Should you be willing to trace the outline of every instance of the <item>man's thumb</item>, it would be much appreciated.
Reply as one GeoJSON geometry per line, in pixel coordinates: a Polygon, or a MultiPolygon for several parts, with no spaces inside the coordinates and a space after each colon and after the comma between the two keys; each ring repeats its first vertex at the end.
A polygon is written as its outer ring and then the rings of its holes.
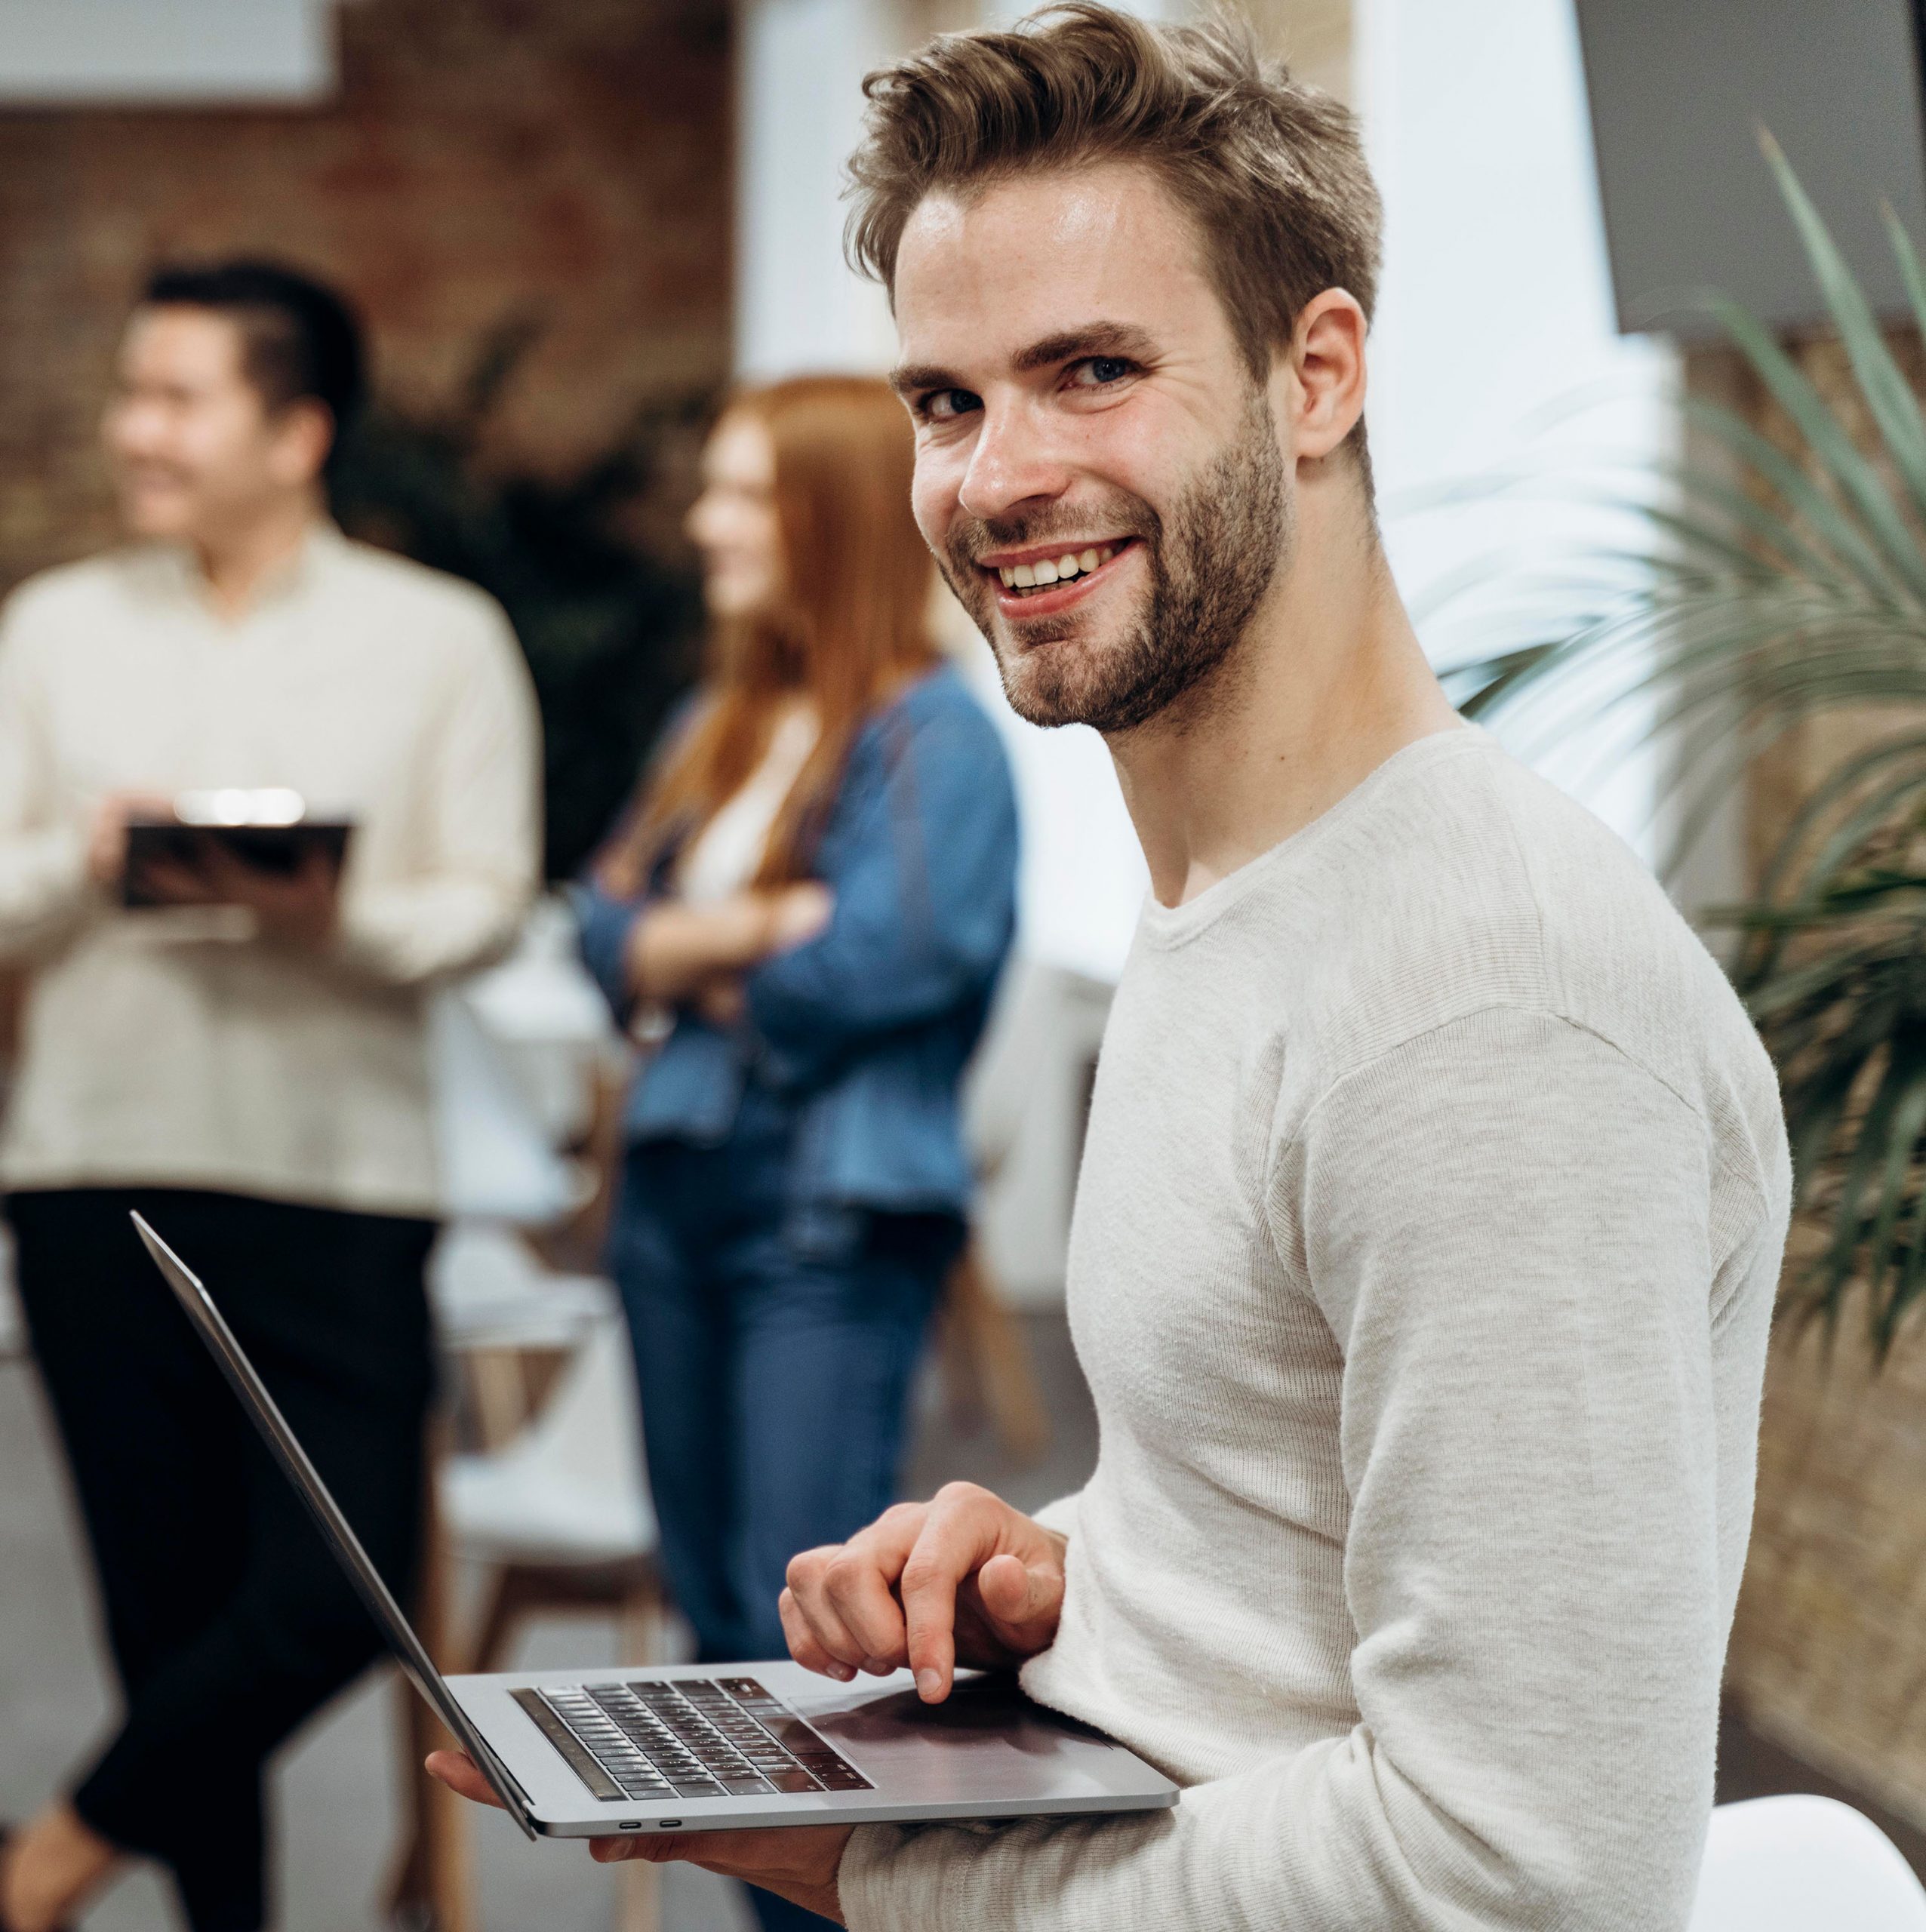
{"type": "Polygon", "coordinates": [[[978,1590],[986,1610],[1001,1623],[1020,1626],[1051,1611],[1061,1593],[1061,1581],[1053,1572],[1026,1567],[1017,1557],[1005,1553],[992,1558],[978,1574],[978,1590]]]}

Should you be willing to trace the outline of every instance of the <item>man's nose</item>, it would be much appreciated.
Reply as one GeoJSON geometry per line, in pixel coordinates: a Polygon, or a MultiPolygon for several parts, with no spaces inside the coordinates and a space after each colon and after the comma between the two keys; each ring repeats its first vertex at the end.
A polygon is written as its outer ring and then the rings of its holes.
{"type": "Polygon", "coordinates": [[[166,425],[162,411],[136,398],[118,403],[107,411],[103,426],[106,439],[112,447],[125,454],[142,456],[154,454],[165,440],[166,425]]]}
{"type": "Polygon", "coordinates": [[[959,494],[960,506],[971,516],[983,521],[1004,517],[1027,501],[1054,499],[1063,493],[1069,481],[1066,467],[1030,413],[1020,406],[1005,408],[986,407],[959,494]]]}

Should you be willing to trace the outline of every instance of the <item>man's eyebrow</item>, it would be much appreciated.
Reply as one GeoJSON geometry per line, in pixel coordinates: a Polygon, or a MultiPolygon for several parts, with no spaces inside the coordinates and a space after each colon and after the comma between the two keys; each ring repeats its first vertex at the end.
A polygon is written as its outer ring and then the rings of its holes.
{"type": "Polygon", "coordinates": [[[906,399],[916,392],[966,386],[949,372],[934,365],[903,365],[892,371],[888,378],[891,388],[901,398],[906,399]]]}
{"type": "Polygon", "coordinates": [[[1120,359],[1143,361],[1152,358],[1155,347],[1149,334],[1139,326],[1125,323],[1099,320],[1041,339],[1018,352],[1012,358],[1012,365],[1019,373],[1029,373],[1060,363],[1093,356],[1115,357],[1120,359]]]}
{"type": "MultiPolygon", "coordinates": [[[[1029,374],[1062,363],[1088,357],[1106,356],[1140,361],[1151,359],[1155,350],[1152,337],[1139,326],[1120,322],[1096,321],[1057,333],[1027,346],[1012,356],[1010,366],[1017,373],[1029,374]]],[[[892,372],[888,380],[894,392],[906,398],[919,392],[949,389],[969,389],[969,383],[940,365],[903,365],[892,372]]]]}

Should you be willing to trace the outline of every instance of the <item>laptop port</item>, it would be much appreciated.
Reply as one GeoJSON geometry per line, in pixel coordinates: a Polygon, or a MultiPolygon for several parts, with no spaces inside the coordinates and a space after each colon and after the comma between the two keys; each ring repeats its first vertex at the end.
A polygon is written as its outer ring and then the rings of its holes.
{"type": "Polygon", "coordinates": [[[681,1819],[660,1820],[657,1824],[660,1829],[667,1829],[680,1828],[684,1822],[681,1819]]]}

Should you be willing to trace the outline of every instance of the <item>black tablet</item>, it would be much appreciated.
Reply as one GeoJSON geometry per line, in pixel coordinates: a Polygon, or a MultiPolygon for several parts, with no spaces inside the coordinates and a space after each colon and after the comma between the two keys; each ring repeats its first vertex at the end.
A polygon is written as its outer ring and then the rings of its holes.
{"type": "Polygon", "coordinates": [[[134,820],[128,825],[127,852],[122,884],[122,903],[129,908],[153,907],[178,903],[152,891],[143,884],[143,874],[157,861],[198,872],[210,848],[218,848],[248,867],[267,873],[291,876],[303,867],[310,854],[318,854],[337,875],[345,860],[352,826],[347,820],[303,820],[293,823],[219,825],[181,823],[178,820],[134,820]]]}

